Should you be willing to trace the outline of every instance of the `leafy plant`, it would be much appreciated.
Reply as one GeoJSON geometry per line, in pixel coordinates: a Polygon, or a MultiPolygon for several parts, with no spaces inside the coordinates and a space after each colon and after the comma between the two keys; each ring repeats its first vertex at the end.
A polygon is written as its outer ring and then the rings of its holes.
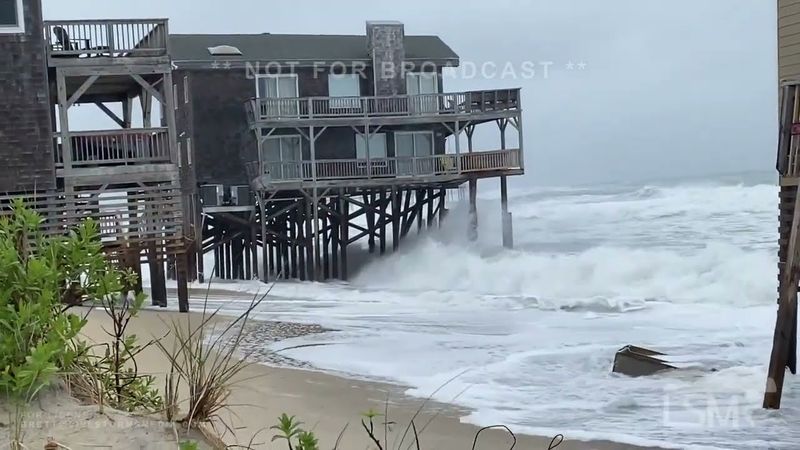
{"type": "Polygon", "coordinates": [[[198,450],[199,448],[198,443],[195,441],[189,440],[185,440],[179,443],[179,450],[198,450]]]}
{"type": "Polygon", "coordinates": [[[308,431],[301,429],[302,422],[297,421],[295,416],[289,416],[284,412],[278,419],[278,424],[269,428],[280,432],[272,437],[272,441],[281,440],[286,440],[289,450],[319,450],[318,441],[313,432],[308,431]]]}
{"type": "Polygon", "coordinates": [[[12,203],[11,214],[0,218],[0,388],[14,404],[14,423],[12,447],[21,445],[25,405],[52,381],[57,373],[76,361],[78,348],[70,344],[86,321],[68,311],[70,307],[87,299],[105,298],[118,286],[119,281],[106,262],[95,223],[87,219],[63,236],[45,236],[42,232],[43,221],[40,215],[24,206],[22,200],[12,203]]]}

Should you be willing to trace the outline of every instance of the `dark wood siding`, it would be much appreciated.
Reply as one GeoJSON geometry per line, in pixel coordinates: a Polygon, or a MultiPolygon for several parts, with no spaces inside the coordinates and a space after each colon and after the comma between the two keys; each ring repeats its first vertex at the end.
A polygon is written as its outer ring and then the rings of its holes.
{"type": "MultiPolygon", "coordinates": [[[[254,132],[249,129],[244,107],[245,102],[256,95],[256,81],[243,70],[226,70],[186,71],[178,70],[173,74],[178,92],[179,106],[176,118],[180,143],[191,135],[194,150],[193,165],[197,184],[223,184],[228,185],[247,184],[246,163],[258,160],[258,150],[254,132]],[[183,78],[189,74],[189,105],[184,105],[183,78]]],[[[317,159],[347,159],[356,157],[355,131],[348,127],[330,127],[321,135],[316,144],[317,159]]],[[[331,71],[308,68],[296,68],[294,72],[298,75],[298,90],[301,97],[328,97],[328,76],[331,71]]],[[[381,131],[387,133],[387,156],[394,156],[394,131],[434,130],[435,154],[444,154],[447,130],[439,124],[424,124],[402,127],[384,127],[381,131]]],[[[373,95],[371,69],[365,69],[361,85],[361,96],[373,95]]],[[[293,129],[275,130],[274,135],[296,135],[301,133],[293,129]]],[[[310,159],[310,147],[308,142],[303,138],[303,159],[310,159]]]]}
{"type": "Polygon", "coordinates": [[[0,34],[0,162],[0,192],[11,192],[49,189],[55,186],[51,113],[45,54],[41,5],[39,0],[24,1],[25,34],[0,34]]]}

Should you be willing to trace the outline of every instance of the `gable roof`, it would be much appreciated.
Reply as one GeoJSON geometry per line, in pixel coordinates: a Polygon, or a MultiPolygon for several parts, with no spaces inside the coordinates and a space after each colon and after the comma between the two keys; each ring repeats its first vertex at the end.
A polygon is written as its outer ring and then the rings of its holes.
{"type": "MultiPolygon", "coordinates": [[[[357,61],[371,62],[367,49],[367,41],[365,35],[320,35],[274,34],[170,34],[170,54],[175,63],[202,63],[217,60],[234,62],[292,62],[296,61],[302,63],[341,61],[346,63],[357,61]],[[227,44],[239,49],[243,55],[217,57],[210,55],[208,48],[227,44]]],[[[457,54],[437,36],[405,36],[405,45],[406,61],[430,61],[440,65],[457,66],[459,63],[457,54]]]]}

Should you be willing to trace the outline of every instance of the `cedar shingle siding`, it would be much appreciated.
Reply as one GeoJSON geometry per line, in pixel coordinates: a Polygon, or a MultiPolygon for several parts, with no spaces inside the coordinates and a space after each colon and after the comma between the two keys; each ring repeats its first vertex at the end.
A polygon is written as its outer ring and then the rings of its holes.
{"type": "Polygon", "coordinates": [[[800,0],[778,0],[778,29],[779,51],[779,74],[781,80],[792,79],[800,79],[800,0]]]}
{"type": "Polygon", "coordinates": [[[53,145],[43,33],[41,4],[38,0],[24,1],[25,34],[0,34],[0,111],[0,192],[11,192],[50,189],[55,185],[52,149],[53,145]]]}

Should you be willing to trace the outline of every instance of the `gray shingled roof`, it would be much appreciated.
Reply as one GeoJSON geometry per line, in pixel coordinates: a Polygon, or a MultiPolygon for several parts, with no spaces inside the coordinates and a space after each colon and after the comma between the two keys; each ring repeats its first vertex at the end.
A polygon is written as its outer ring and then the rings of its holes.
{"type": "MultiPolygon", "coordinates": [[[[314,35],[266,34],[170,34],[170,52],[173,60],[177,62],[202,62],[215,60],[276,62],[287,61],[355,61],[368,60],[366,37],[355,35],[314,35]],[[211,57],[207,48],[220,45],[231,45],[241,50],[242,56],[211,57]]],[[[406,60],[426,60],[453,65],[458,65],[458,55],[437,36],[405,36],[406,60]]]]}

